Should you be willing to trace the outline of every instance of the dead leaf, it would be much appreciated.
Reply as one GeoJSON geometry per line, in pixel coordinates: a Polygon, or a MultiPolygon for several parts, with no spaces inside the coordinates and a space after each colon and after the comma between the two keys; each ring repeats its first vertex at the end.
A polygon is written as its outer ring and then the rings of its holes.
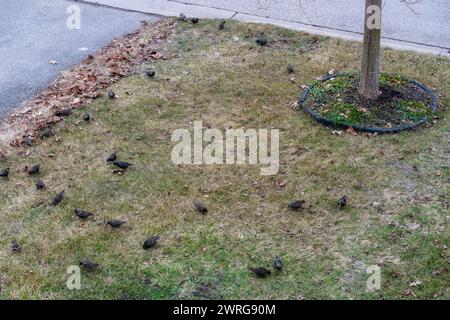
{"type": "Polygon", "coordinates": [[[358,132],[355,130],[354,129],[351,125],[346,131],[348,133],[352,135],[353,136],[358,136],[358,132]]]}

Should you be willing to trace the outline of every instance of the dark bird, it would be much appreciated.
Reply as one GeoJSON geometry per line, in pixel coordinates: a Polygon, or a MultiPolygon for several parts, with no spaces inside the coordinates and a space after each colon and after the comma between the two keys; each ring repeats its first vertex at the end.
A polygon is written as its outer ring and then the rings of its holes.
{"type": "Polygon", "coordinates": [[[89,113],[86,112],[85,114],[84,112],[83,119],[85,122],[89,122],[91,118],[89,113]]]}
{"type": "Polygon", "coordinates": [[[55,113],[56,116],[61,117],[66,117],[70,115],[72,111],[70,110],[72,109],[67,108],[65,109],[57,110],[55,113]]]}
{"type": "Polygon", "coordinates": [[[345,207],[347,203],[347,199],[345,195],[341,197],[338,201],[338,208],[342,209],[343,208],[345,207]]]}
{"type": "Polygon", "coordinates": [[[11,248],[12,252],[16,253],[20,253],[22,251],[22,247],[18,244],[16,240],[13,240],[12,243],[11,248]]]}
{"type": "Polygon", "coordinates": [[[65,190],[62,191],[56,195],[52,201],[52,205],[54,206],[60,204],[62,201],[64,197],[65,190]]]}
{"type": "Polygon", "coordinates": [[[288,203],[288,207],[292,210],[297,211],[301,209],[305,203],[305,201],[303,200],[298,200],[293,202],[289,204],[288,203]]]}
{"type": "Polygon", "coordinates": [[[266,276],[271,274],[270,270],[267,270],[267,269],[263,267],[259,267],[253,268],[251,266],[250,271],[251,271],[256,274],[259,278],[265,278],[266,276]]]}
{"type": "Polygon", "coordinates": [[[48,128],[44,129],[40,136],[42,137],[40,138],[49,138],[52,134],[52,128],[50,127],[46,127],[48,128]]]}
{"type": "Polygon", "coordinates": [[[273,264],[273,268],[276,270],[281,271],[282,269],[282,262],[281,258],[277,256],[274,261],[273,264]]]}
{"type": "Polygon", "coordinates": [[[5,168],[7,169],[0,170],[0,177],[4,177],[5,178],[9,176],[9,168],[5,168]]]}
{"type": "Polygon", "coordinates": [[[126,221],[114,219],[110,219],[112,220],[108,220],[106,224],[111,226],[113,228],[119,228],[123,225],[127,223],[126,221]]]}
{"type": "Polygon", "coordinates": [[[195,200],[194,203],[194,205],[196,209],[199,213],[205,214],[209,211],[208,210],[204,204],[202,202],[195,200]]]}
{"type": "Polygon", "coordinates": [[[41,180],[38,180],[35,185],[38,190],[41,190],[45,188],[46,187],[45,183],[41,180]]]}
{"type": "Polygon", "coordinates": [[[261,46],[266,46],[268,44],[268,40],[264,34],[263,32],[256,40],[256,43],[261,46]]]}
{"type": "Polygon", "coordinates": [[[115,152],[111,154],[107,157],[106,161],[107,159],[107,162],[112,162],[116,160],[117,159],[117,155],[115,152]]]}
{"type": "Polygon", "coordinates": [[[150,78],[154,78],[156,74],[155,70],[150,68],[151,69],[147,69],[144,71],[146,75],[150,78]]]}
{"type": "Polygon", "coordinates": [[[219,31],[220,30],[224,30],[226,22],[225,20],[224,20],[220,22],[218,26],[219,31]]]}
{"type": "Polygon", "coordinates": [[[183,21],[183,22],[187,21],[187,19],[186,15],[185,15],[181,13],[180,14],[178,20],[183,21]]]}
{"type": "Polygon", "coordinates": [[[192,19],[191,17],[191,21],[193,24],[197,24],[199,22],[199,18],[193,17],[192,19]]]}
{"type": "Polygon", "coordinates": [[[79,263],[80,266],[89,271],[93,271],[101,269],[101,267],[98,263],[88,260],[84,260],[79,263]]]}
{"type": "Polygon", "coordinates": [[[160,237],[158,236],[153,236],[144,241],[143,248],[146,250],[155,247],[160,237]]]}
{"type": "Polygon", "coordinates": [[[74,212],[75,210],[75,215],[81,219],[87,219],[95,214],[85,211],[84,211],[80,209],[75,209],[74,212]]]}
{"type": "Polygon", "coordinates": [[[108,97],[111,99],[115,99],[115,97],[116,97],[114,92],[111,90],[109,90],[108,93],[108,97]]]}
{"type": "Polygon", "coordinates": [[[287,69],[288,73],[291,74],[295,72],[294,68],[292,64],[288,64],[287,69]]]}
{"type": "Polygon", "coordinates": [[[126,169],[130,166],[133,165],[127,162],[119,161],[115,161],[113,164],[121,169],[126,169]]]}
{"type": "Polygon", "coordinates": [[[32,141],[30,137],[28,136],[23,136],[23,143],[28,146],[32,146],[32,141]]]}
{"type": "Polygon", "coordinates": [[[39,174],[40,170],[40,166],[41,165],[37,164],[33,166],[32,165],[31,169],[28,170],[28,174],[31,175],[35,175],[39,174]]]}

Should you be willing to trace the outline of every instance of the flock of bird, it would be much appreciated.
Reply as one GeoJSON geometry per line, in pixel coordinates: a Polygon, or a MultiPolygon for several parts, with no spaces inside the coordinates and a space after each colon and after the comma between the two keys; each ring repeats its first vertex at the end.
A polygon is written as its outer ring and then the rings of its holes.
{"type": "MultiPolygon", "coordinates": [[[[121,173],[132,165],[131,163],[117,160],[117,153],[113,152],[106,158],[106,162],[112,164],[120,169],[121,173]]],[[[80,266],[89,271],[99,270],[103,268],[101,265],[91,260],[84,260],[79,263],[80,266]]],[[[248,269],[260,278],[264,278],[272,274],[268,268],[261,267],[251,267],[248,269]]],[[[153,235],[144,241],[142,247],[146,250],[156,247],[158,241],[161,236],[153,235]]],[[[74,211],[75,216],[82,220],[87,220],[96,214],[77,208],[74,211]]],[[[113,229],[118,229],[127,223],[127,221],[116,219],[111,219],[106,221],[106,225],[110,226],[113,229]]],[[[50,202],[50,206],[57,206],[63,201],[65,194],[65,189],[57,193],[50,202]]],[[[303,200],[297,200],[287,205],[289,209],[295,211],[300,211],[306,202],[303,200]]],[[[202,214],[207,214],[209,209],[201,202],[196,199],[193,203],[196,211],[202,214]]],[[[41,169],[41,164],[37,164],[26,170],[29,176],[38,176],[41,169]]],[[[274,260],[272,264],[273,269],[278,272],[282,271],[283,265],[281,258],[277,256],[274,260]]],[[[256,43],[262,46],[266,46],[269,42],[263,32],[256,40],[256,43]]],[[[185,22],[189,21],[196,25],[199,21],[198,17],[188,19],[184,14],[180,14],[179,20],[185,22]]],[[[22,252],[22,247],[18,244],[16,240],[12,240],[11,248],[13,252],[18,253],[22,252]]],[[[346,196],[342,196],[338,201],[337,205],[340,210],[347,205],[347,200],[346,196]]],[[[57,111],[56,115],[62,117],[69,116],[71,112],[70,108],[57,111]]],[[[52,130],[49,126],[40,135],[41,138],[49,138],[52,134],[52,130]]],[[[10,168],[0,170],[0,178],[7,178],[10,173],[10,168]]],[[[42,190],[46,188],[45,184],[42,180],[38,180],[35,184],[37,190],[42,190]]],[[[150,78],[154,78],[156,74],[153,69],[147,69],[143,72],[150,78]]],[[[88,123],[91,119],[90,114],[86,112],[83,116],[83,120],[88,123]]],[[[108,94],[109,99],[117,99],[116,95],[111,89],[108,94]]],[[[221,21],[218,26],[218,30],[223,30],[227,21],[221,21]]],[[[290,74],[295,72],[291,63],[287,67],[287,72],[290,74]]],[[[23,138],[26,145],[31,145],[31,141],[26,137],[23,138]]]]}

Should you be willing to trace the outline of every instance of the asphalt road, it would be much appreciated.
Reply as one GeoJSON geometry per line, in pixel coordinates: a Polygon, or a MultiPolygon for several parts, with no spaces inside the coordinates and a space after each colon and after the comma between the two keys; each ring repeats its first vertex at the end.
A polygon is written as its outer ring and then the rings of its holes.
{"type": "Polygon", "coordinates": [[[103,47],[117,37],[133,31],[139,27],[141,20],[154,21],[159,17],[150,15],[63,0],[0,0],[0,114],[28,99],[41,90],[47,87],[49,83],[56,79],[60,71],[65,70],[80,62],[89,54],[94,52],[103,47]],[[66,11],[69,5],[79,5],[80,13],[81,30],[71,30],[67,27],[66,22],[70,15],[66,11]],[[57,60],[58,64],[53,65],[48,62],[57,60]]]}

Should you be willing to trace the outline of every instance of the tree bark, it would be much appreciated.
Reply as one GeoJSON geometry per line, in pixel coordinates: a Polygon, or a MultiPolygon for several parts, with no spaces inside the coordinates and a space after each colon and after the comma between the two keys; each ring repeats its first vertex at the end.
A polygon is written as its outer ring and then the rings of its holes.
{"type": "Polygon", "coordinates": [[[381,22],[381,0],[366,0],[365,5],[364,33],[363,52],[359,91],[361,95],[367,99],[376,99],[380,94],[379,83],[381,52],[381,24],[377,27],[374,27],[371,23],[377,17],[373,16],[379,13],[379,22],[381,22]],[[370,10],[371,6],[378,6],[379,12],[377,13],[370,10]]]}

